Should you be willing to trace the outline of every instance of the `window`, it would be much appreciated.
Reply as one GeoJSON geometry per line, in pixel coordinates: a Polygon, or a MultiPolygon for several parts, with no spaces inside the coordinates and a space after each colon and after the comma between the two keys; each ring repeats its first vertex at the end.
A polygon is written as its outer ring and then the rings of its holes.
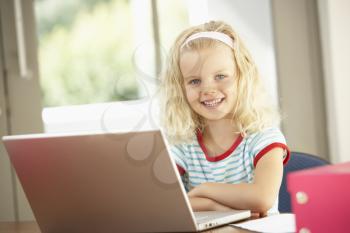
{"type": "MultiPolygon", "coordinates": [[[[171,41],[181,29],[188,26],[186,7],[184,1],[126,0],[73,0],[69,1],[47,0],[36,0],[35,5],[38,39],[40,80],[44,104],[43,118],[46,132],[85,130],[100,130],[106,126],[101,125],[105,117],[111,115],[115,121],[119,120],[118,115],[130,115],[129,122],[140,116],[139,112],[132,112],[135,108],[144,110],[153,94],[156,89],[156,78],[166,57],[171,41]],[[123,112],[118,111],[110,104],[117,101],[129,101],[123,103],[123,112]],[[147,101],[139,101],[143,98],[147,98],[147,101]],[[130,104],[130,108],[124,107],[130,104]]],[[[116,124],[111,123],[108,128],[114,127],[116,124]]]]}
{"type": "Polygon", "coordinates": [[[139,95],[132,64],[133,40],[133,27],[125,22],[132,22],[132,13],[129,1],[95,0],[86,1],[82,0],[62,1],[42,0],[36,2],[36,9],[39,43],[39,60],[41,84],[43,92],[43,100],[44,106],[58,106],[93,103],[132,99],[136,99],[139,95]]]}

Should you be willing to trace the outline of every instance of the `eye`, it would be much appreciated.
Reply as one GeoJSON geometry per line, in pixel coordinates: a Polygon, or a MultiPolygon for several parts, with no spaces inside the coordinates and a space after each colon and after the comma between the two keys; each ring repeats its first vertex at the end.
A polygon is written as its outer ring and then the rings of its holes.
{"type": "Polygon", "coordinates": [[[202,82],[201,81],[200,79],[193,79],[189,81],[188,84],[193,85],[198,85],[202,82]]]}
{"type": "Polygon", "coordinates": [[[227,75],[219,74],[215,76],[216,81],[217,80],[221,80],[227,77],[225,76],[227,75]]]}

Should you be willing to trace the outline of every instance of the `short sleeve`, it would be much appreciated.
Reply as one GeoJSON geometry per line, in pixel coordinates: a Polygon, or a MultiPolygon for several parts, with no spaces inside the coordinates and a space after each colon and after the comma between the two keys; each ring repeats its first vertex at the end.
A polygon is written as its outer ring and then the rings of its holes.
{"type": "Polygon", "coordinates": [[[287,145],[286,146],[286,142],[285,138],[282,133],[278,128],[268,128],[262,132],[255,134],[250,144],[251,155],[254,157],[254,168],[258,162],[264,155],[270,151],[275,148],[282,148],[284,152],[283,160],[283,164],[286,164],[288,162],[290,155],[290,151],[287,145]]]}
{"type": "Polygon", "coordinates": [[[181,176],[185,174],[187,169],[186,161],[185,156],[184,148],[180,145],[175,145],[170,148],[172,158],[174,159],[178,169],[181,176]]]}

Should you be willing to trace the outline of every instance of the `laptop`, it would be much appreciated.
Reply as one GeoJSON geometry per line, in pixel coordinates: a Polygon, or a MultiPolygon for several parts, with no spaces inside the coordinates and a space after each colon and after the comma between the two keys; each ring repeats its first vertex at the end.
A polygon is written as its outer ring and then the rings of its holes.
{"type": "Polygon", "coordinates": [[[193,213],[176,166],[169,153],[167,142],[159,129],[151,131],[116,133],[57,134],[53,135],[45,134],[10,136],[3,137],[3,141],[32,209],[42,233],[55,232],[149,232],[196,232],[248,218],[252,215],[249,210],[235,210],[227,212],[218,212],[214,211],[193,213]]]}

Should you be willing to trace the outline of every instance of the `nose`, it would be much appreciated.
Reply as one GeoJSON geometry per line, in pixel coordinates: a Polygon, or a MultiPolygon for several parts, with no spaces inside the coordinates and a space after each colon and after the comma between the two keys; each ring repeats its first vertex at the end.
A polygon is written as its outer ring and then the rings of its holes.
{"type": "Polygon", "coordinates": [[[203,82],[202,85],[202,93],[205,94],[213,94],[217,92],[217,88],[216,88],[215,84],[210,81],[205,81],[207,82],[203,82]]]}
{"type": "Polygon", "coordinates": [[[203,90],[202,89],[202,93],[205,95],[212,95],[216,93],[217,92],[216,89],[212,88],[208,88],[203,90]]]}

